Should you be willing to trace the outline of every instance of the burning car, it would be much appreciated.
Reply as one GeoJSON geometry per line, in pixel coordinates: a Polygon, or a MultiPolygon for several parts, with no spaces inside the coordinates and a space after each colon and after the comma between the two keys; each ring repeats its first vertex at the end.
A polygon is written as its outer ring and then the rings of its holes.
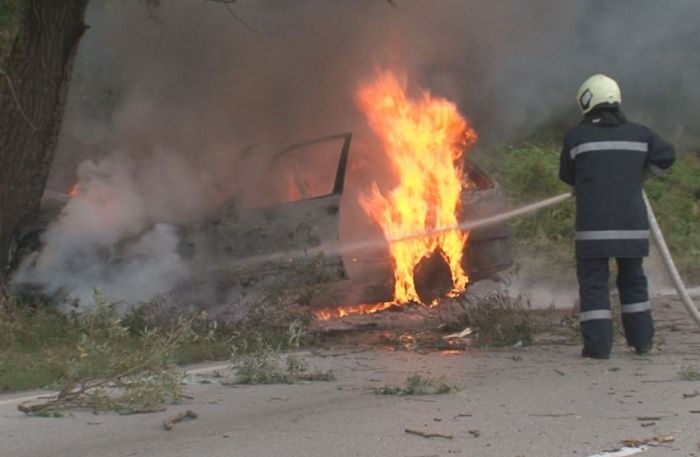
{"type": "MultiPolygon", "coordinates": [[[[315,305],[319,308],[390,302],[393,298],[393,264],[387,240],[357,205],[357,189],[347,187],[356,183],[364,171],[361,166],[351,165],[353,134],[349,132],[323,137],[289,146],[274,156],[263,179],[267,188],[266,194],[232,198],[225,202],[217,212],[199,223],[180,227],[181,241],[179,250],[192,269],[209,278],[215,278],[222,293],[236,287],[253,290],[266,287],[266,278],[277,277],[284,272],[303,272],[304,265],[315,264],[328,284],[315,305]],[[319,173],[318,169],[333,170],[326,177],[319,173]]],[[[501,223],[469,232],[469,242],[463,246],[461,264],[471,283],[495,276],[512,265],[511,232],[507,224],[501,223]]],[[[505,209],[507,201],[503,189],[472,161],[464,159],[461,166],[463,182],[458,212],[464,220],[475,220],[495,214],[505,209]]],[[[414,273],[418,295],[425,304],[452,290],[450,271],[441,255],[436,252],[419,261],[414,273]]],[[[17,244],[15,263],[20,257],[39,250],[41,234],[71,198],[67,194],[46,191],[39,216],[25,232],[17,244]]]]}
{"type": "MultiPolygon", "coordinates": [[[[470,283],[496,275],[512,264],[510,227],[503,223],[468,231],[459,225],[499,213],[507,206],[503,189],[465,155],[478,136],[452,103],[424,92],[417,100],[408,97],[405,86],[393,73],[383,73],[357,90],[358,104],[371,130],[340,133],[297,143],[269,155],[252,147],[246,150],[258,168],[244,162],[239,164],[252,178],[202,220],[184,225],[141,224],[127,208],[129,200],[138,201],[139,193],[127,186],[110,184],[116,172],[104,173],[92,165],[93,179],[86,184],[98,191],[91,206],[72,205],[83,217],[78,227],[100,220],[109,225],[94,225],[92,242],[100,249],[86,251],[84,235],[58,239],[55,247],[33,257],[38,260],[23,273],[24,282],[36,283],[44,266],[53,262],[55,274],[43,277],[64,277],[68,268],[96,283],[113,273],[162,293],[171,291],[176,279],[181,290],[215,289],[215,296],[206,299],[227,306],[256,306],[252,298],[284,278],[289,286],[312,285],[315,293],[306,300],[320,318],[378,311],[396,304],[419,303],[433,307],[442,296],[460,294],[470,283]],[[150,262],[160,274],[153,276],[140,274],[139,266],[150,262]],[[101,256],[107,256],[116,269],[96,267],[101,256]],[[55,263],[58,251],[66,253],[67,262],[55,263]],[[165,254],[153,252],[154,246],[166,247],[165,254]],[[259,168],[261,157],[269,159],[259,168]]],[[[69,197],[46,194],[46,211],[57,212],[69,197]]],[[[36,226],[17,244],[19,253],[37,239],[41,229],[36,226]]],[[[123,284],[115,291],[128,291],[131,287],[123,284]]],[[[47,222],[46,213],[38,222],[47,222]]]]}
{"type": "MultiPolygon", "coordinates": [[[[303,265],[314,264],[327,284],[311,305],[320,310],[342,306],[349,313],[367,311],[370,303],[393,304],[395,262],[391,256],[388,241],[357,205],[359,191],[354,187],[364,170],[351,163],[353,140],[353,133],[341,133],[293,145],[275,155],[264,181],[271,186],[265,200],[277,200],[273,205],[248,206],[239,198],[231,199],[213,216],[191,231],[188,248],[198,269],[219,278],[223,290],[233,287],[264,287],[266,278],[295,270],[308,274],[303,265]],[[319,175],[318,169],[334,170],[327,176],[319,175]],[[211,258],[217,258],[216,272],[211,270],[211,258]],[[323,161],[327,166],[308,166],[323,161]]],[[[495,276],[512,265],[511,230],[507,224],[501,223],[468,232],[469,242],[460,247],[462,254],[460,263],[470,283],[495,276]]],[[[463,182],[458,211],[463,220],[475,220],[499,213],[506,208],[507,200],[503,189],[476,164],[464,158],[460,167],[463,182]]],[[[420,301],[429,304],[453,289],[450,269],[441,252],[435,251],[418,262],[414,272],[415,284],[420,301]]],[[[428,236],[424,233],[417,233],[416,238],[428,236]]]]}

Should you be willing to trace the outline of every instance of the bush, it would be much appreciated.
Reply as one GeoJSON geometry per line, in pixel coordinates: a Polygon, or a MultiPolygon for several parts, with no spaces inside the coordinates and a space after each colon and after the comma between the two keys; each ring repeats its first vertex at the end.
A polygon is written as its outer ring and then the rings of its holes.
{"type": "Polygon", "coordinates": [[[509,296],[504,290],[498,290],[483,296],[471,300],[469,295],[465,295],[463,305],[465,312],[462,325],[472,327],[477,333],[477,341],[479,345],[484,346],[500,347],[516,345],[527,345],[532,344],[535,324],[531,309],[531,305],[528,297],[524,295],[513,297],[509,296]]]}
{"type": "MultiPolygon", "coordinates": [[[[700,264],[696,260],[700,252],[700,195],[700,160],[697,155],[680,151],[677,161],[667,174],[645,184],[645,188],[665,237],[679,269],[688,281],[694,282],[700,279],[700,264]]],[[[517,207],[566,192],[571,188],[558,179],[560,144],[551,142],[538,143],[530,143],[514,146],[502,146],[479,151],[475,155],[475,159],[499,181],[506,191],[513,207],[517,207]]],[[[533,253],[548,258],[546,263],[552,270],[565,265],[573,266],[573,238],[575,219],[575,201],[571,200],[512,221],[515,234],[516,257],[525,257],[533,253]]]]}
{"type": "Polygon", "coordinates": [[[405,386],[386,386],[375,390],[375,393],[385,395],[396,395],[400,396],[413,395],[424,395],[447,394],[460,392],[458,386],[448,383],[445,376],[438,378],[427,378],[417,374],[407,378],[405,386]]]}
{"type": "Polygon", "coordinates": [[[686,153],[680,155],[673,167],[663,176],[649,182],[646,186],[646,191],[661,229],[679,270],[689,281],[696,282],[700,277],[700,264],[696,261],[700,253],[700,184],[700,158],[694,155],[686,153]]]}
{"type": "MultiPolygon", "coordinates": [[[[570,191],[570,187],[558,179],[559,156],[559,147],[553,143],[529,143],[516,146],[502,146],[479,152],[475,159],[501,184],[509,198],[509,207],[516,208],[570,191]]],[[[573,199],[561,204],[540,210],[509,222],[514,231],[514,251],[516,263],[527,259],[529,270],[540,279],[549,279],[565,268],[573,269],[573,238],[575,219],[575,209],[573,199]]]]}

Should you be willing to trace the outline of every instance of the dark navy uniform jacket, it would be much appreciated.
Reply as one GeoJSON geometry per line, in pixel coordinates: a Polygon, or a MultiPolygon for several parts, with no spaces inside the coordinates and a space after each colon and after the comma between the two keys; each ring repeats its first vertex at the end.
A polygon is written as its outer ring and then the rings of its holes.
{"type": "Polygon", "coordinates": [[[580,258],[611,257],[641,257],[649,255],[649,227],[646,209],[642,194],[643,175],[647,167],[665,169],[671,166],[675,159],[674,148],[647,127],[627,120],[617,107],[613,106],[589,112],[582,122],[570,130],[565,137],[560,159],[560,179],[573,186],[576,199],[576,256],[580,258]]]}

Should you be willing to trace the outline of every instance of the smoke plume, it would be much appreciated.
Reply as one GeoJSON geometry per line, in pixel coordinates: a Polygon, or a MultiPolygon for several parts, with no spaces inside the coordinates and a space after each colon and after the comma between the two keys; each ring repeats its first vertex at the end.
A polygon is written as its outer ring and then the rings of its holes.
{"type": "MultiPolygon", "coordinates": [[[[201,220],[230,198],[265,187],[258,179],[274,152],[285,145],[333,133],[355,131],[354,144],[362,145],[365,128],[354,104],[355,88],[378,68],[396,68],[406,72],[410,85],[453,100],[479,133],[483,144],[508,141],[543,131],[557,131],[579,120],[574,98],[579,83],[593,73],[604,72],[620,81],[627,116],[649,122],[673,140],[697,125],[699,65],[691,50],[700,42],[700,30],[696,25],[700,4],[693,0],[666,2],[639,0],[567,2],[560,1],[398,0],[391,2],[379,0],[255,0],[224,3],[215,1],[163,0],[159,2],[95,1],[90,4],[87,21],[90,26],[80,45],[66,115],[48,188],[64,192],[77,182],[81,190],[44,235],[44,248],[33,269],[23,271],[17,279],[44,283],[51,292],[61,290],[85,300],[94,286],[130,301],[144,300],[154,293],[166,291],[188,271],[178,254],[177,226],[201,220]],[[119,251],[119,260],[104,261],[119,251]]],[[[370,181],[372,153],[360,147],[350,154],[356,175],[348,184],[370,181]]],[[[318,174],[334,172],[319,168],[318,174]]]]}

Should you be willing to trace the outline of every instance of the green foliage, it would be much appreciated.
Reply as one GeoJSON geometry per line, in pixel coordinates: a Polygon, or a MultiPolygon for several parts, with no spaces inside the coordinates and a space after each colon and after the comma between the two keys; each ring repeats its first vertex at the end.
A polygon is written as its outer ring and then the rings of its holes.
{"type": "Polygon", "coordinates": [[[700,278],[700,264],[697,260],[700,255],[700,192],[700,158],[690,154],[682,154],[664,176],[651,181],[645,186],[647,194],[664,236],[678,268],[682,275],[694,282],[700,278]]]}
{"type": "MultiPolygon", "coordinates": [[[[51,306],[14,295],[0,311],[0,391],[29,389],[39,387],[61,388],[70,385],[96,386],[84,380],[105,380],[129,372],[118,387],[125,396],[117,406],[135,407],[137,399],[144,406],[164,401],[163,392],[170,392],[172,400],[179,395],[175,389],[178,375],[169,368],[178,363],[228,358],[231,343],[238,335],[237,330],[227,325],[211,320],[203,313],[185,312],[157,317],[153,301],[137,308],[122,319],[117,318],[112,307],[100,294],[96,292],[97,307],[89,311],[65,313],[51,306]]],[[[96,394],[86,404],[95,404],[101,398],[96,394]]],[[[98,391],[88,389],[86,393],[98,391]]]]}
{"type": "Polygon", "coordinates": [[[222,320],[212,320],[204,313],[174,308],[165,297],[158,297],[133,309],[118,319],[112,306],[96,291],[96,307],[89,311],[64,313],[51,306],[15,295],[0,310],[0,391],[21,390],[39,387],[61,388],[71,384],[81,391],[78,404],[101,410],[120,410],[149,409],[165,401],[178,399],[179,374],[169,369],[174,365],[209,360],[225,360],[231,356],[231,348],[247,361],[251,382],[296,382],[302,380],[332,380],[332,373],[309,372],[303,361],[293,354],[288,355],[283,368],[270,368],[281,351],[298,349],[308,337],[305,322],[291,319],[285,328],[279,328],[279,320],[255,330],[222,320]],[[119,395],[119,402],[104,394],[114,389],[119,395]],[[111,380],[120,375],[120,381],[101,384],[105,380],[111,380]]]}
{"type": "Polygon", "coordinates": [[[426,395],[456,393],[460,391],[457,385],[447,383],[445,375],[437,379],[431,378],[426,378],[416,374],[407,378],[405,386],[386,386],[375,391],[376,393],[386,395],[396,395],[400,396],[411,395],[426,395]]]}
{"type": "Polygon", "coordinates": [[[165,330],[155,329],[145,329],[139,338],[134,338],[127,327],[116,316],[113,307],[97,290],[95,296],[96,308],[78,315],[74,313],[70,318],[72,322],[71,330],[77,332],[73,351],[66,351],[67,358],[62,379],[62,389],[57,398],[22,410],[30,414],[56,415],[67,409],[76,408],[88,408],[95,412],[112,411],[123,413],[163,410],[166,402],[178,402],[181,398],[181,374],[173,369],[174,353],[177,347],[195,338],[190,319],[180,318],[165,330]]]}
{"type": "Polygon", "coordinates": [[[13,39],[16,32],[16,11],[18,7],[18,0],[5,0],[0,3],[0,67],[1,65],[9,46],[13,39]]]}
{"type": "Polygon", "coordinates": [[[4,1],[0,6],[0,30],[5,30],[9,25],[12,19],[14,7],[14,2],[10,0],[11,1],[4,1]]]}
{"type": "MultiPolygon", "coordinates": [[[[678,267],[681,272],[692,282],[700,278],[700,263],[696,262],[700,251],[700,207],[700,160],[696,154],[680,153],[677,162],[663,177],[652,180],[645,184],[645,188],[678,267]]],[[[475,159],[499,181],[509,196],[512,208],[570,191],[570,187],[558,180],[558,168],[560,147],[558,143],[530,143],[514,146],[500,146],[475,153],[475,159]]],[[[573,265],[573,238],[575,219],[575,201],[571,200],[512,221],[515,234],[515,249],[517,257],[545,257],[550,270],[560,267],[573,265]]]]}
{"type": "MultiPolygon", "coordinates": [[[[308,311],[308,306],[317,297],[327,290],[328,285],[342,278],[342,271],[340,263],[334,263],[320,254],[312,257],[294,260],[276,270],[274,280],[255,299],[256,303],[247,314],[245,318],[248,327],[268,329],[286,329],[290,324],[299,321],[299,317],[304,311],[308,311]]],[[[310,322],[311,318],[309,314],[301,324],[305,326],[310,322]]]]}
{"type": "Polygon", "coordinates": [[[531,306],[528,298],[522,294],[513,298],[504,291],[499,290],[465,303],[465,314],[461,325],[472,327],[477,331],[477,341],[479,345],[496,347],[509,346],[517,344],[527,345],[532,343],[535,324],[531,310],[531,306]]]}
{"type": "Polygon", "coordinates": [[[678,373],[679,379],[687,381],[700,381],[700,372],[695,365],[688,365],[683,367],[678,373]]]}
{"type": "MultiPolygon", "coordinates": [[[[481,152],[477,159],[494,177],[503,187],[508,195],[511,207],[519,207],[570,191],[570,187],[559,180],[558,176],[559,158],[559,147],[552,143],[529,143],[517,146],[502,146],[481,152]]],[[[532,253],[539,259],[544,253],[548,258],[545,263],[551,266],[571,266],[573,262],[573,238],[575,218],[575,203],[571,200],[561,204],[544,209],[510,221],[510,224],[514,231],[514,249],[517,258],[533,258],[532,253]]]]}
{"type": "Polygon", "coordinates": [[[181,345],[175,350],[174,357],[175,363],[182,364],[207,360],[226,360],[230,353],[230,345],[240,334],[240,330],[237,326],[223,320],[210,319],[206,312],[200,312],[190,309],[181,309],[168,302],[167,297],[158,295],[148,302],[143,303],[129,311],[122,319],[123,325],[129,329],[129,333],[135,338],[140,338],[150,329],[157,328],[166,329],[178,323],[178,319],[186,319],[190,324],[194,337],[185,345],[181,345]]]}
{"type": "Polygon", "coordinates": [[[276,303],[285,307],[290,303],[296,303],[302,305],[309,305],[314,297],[318,295],[328,283],[339,279],[343,276],[336,265],[330,264],[327,258],[320,254],[310,259],[294,259],[288,267],[277,275],[277,280],[274,286],[268,290],[266,298],[269,302],[276,303]]]}
{"type": "Polygon", "coordinates": [[[232,350],[231,361],[232,365],[237,367],[237,372],[238,382],[242,384],[260,384],[289,383],[293,382],[290,376],[280,367],[278,359],[279,347],[275,346],[264,340],[265,339],[259,334],[255,342],[256,350],[251,353],[246,353],[246,348],[245,344],[241,347],[237,346],[233,346],[232,350]]]}
{"type": "Polygon", "coordinates": [[[11,295],[0,311],[0,391],[17,390],[48,386],[60,379],[66,374],[66,360],[74,349],[79,334],[73,322],[68,316],[48,306],[15,295],[11,295]]]}
{"type": "Polygon", "coordinates": [[[292,352],[286,355],[284,364],[281,363],[283,350],[297,350],[303,335],[303,325],[298,322],[294,322],[289,325],[286,341],[275,343],[267,339],[261,334],[257,334],[251,343],[244,339],[237,344],[232,346],[231,363],[236,369],[236,378],[235,383],[242,384],[290,384],[302,381],[329,381],[334,379],[332,372],[308,371],[308,363],[292,352]]]}
{"type": "Polygon", "coordinates": [[[496,150],[495,155],[506,161],[497,173],[499,179],[506,188],[514,203],[521,204],[548,197],[570,190],[569,186],[560,181],[558,177],[559,163],[559,150],[555,144],[546,143],[542,144],[526,144],[518,146],[507,146],[496,150]]]}

